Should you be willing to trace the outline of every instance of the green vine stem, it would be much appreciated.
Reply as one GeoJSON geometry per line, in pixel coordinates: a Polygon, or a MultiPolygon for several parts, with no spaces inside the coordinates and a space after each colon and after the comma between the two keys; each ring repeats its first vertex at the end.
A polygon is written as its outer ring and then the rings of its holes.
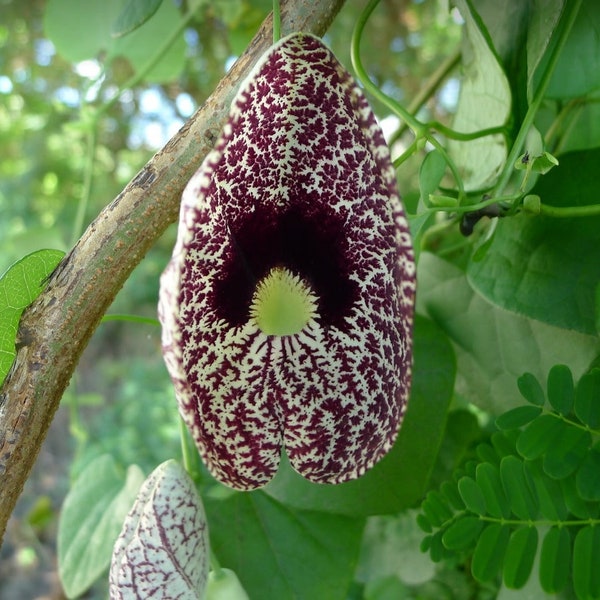
{"type": "Polygon", "coordinates": [[[276,43],[281,37],[281,19],[280,4],[279,0],[273,0],[273,43],[276,43]]]}

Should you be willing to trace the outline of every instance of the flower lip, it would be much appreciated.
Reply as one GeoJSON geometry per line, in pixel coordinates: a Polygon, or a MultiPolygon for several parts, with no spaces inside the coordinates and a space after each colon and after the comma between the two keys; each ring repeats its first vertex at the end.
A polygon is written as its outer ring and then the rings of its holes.
{"type": "Polygon", "coordinates": [[[241,224],[229,224],[230,248],[229,258],[223,267],[222,276],[215,289],[215,308],[220,316],[233,326],[241,326],[249,320],[253,295],[258,284],[276,267],[284,268],[308,283],[317,299],[317,315],[322,325],[343,328],[344,320],[357,297],[357,286],[350,278],[351,264],[347,254],[347,243],[343,226],[339,218],[311,206],[310,198],[304,197],[305,207],[299,202],[284,212],[274,215],[272,208],[257,207],[253,213],[245,215],[241,224]]]}

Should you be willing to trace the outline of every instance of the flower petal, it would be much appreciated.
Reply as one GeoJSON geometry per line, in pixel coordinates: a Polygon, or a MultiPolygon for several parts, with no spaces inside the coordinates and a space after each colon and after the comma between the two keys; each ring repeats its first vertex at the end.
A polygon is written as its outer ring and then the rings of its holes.
{"type": "Polygon", "coordinates": [[[307,34],[294,34],[276,43],[257,65],[236,96],[222,137],[184,191],[177,242],[172,260],[162,277],[159,316],[163,325],[163,353],[176,390],[181,411],[211,472],[224,483],[239,489],[251,489],[266,484],[276,472],[283,444],[295,469],[314,482],[336,483],[359,477],[392,447],[404,413],[410,385],[415,269],[409,231],[396,188],[396,180],[383,135],[364,96],[351,77],[319,39],[307,34]],[[298,334],[265,336],[248,313],[256,285],[276,267],[283,267],[306,282],[318,300],[317,314],[298,334]]]}
{"type": "Polygon", "coordinates": [[[192,481],[180,465],[172,459],[158,466],[142,485],[135,503],[125,521],[123,528],[114,548],[110,572],[110,600],[128,600],[152,598],[158,600],[196,600],[201,597],[207,583],[209,562],[209,545],[207,524],[203,506],[192,481]]]}

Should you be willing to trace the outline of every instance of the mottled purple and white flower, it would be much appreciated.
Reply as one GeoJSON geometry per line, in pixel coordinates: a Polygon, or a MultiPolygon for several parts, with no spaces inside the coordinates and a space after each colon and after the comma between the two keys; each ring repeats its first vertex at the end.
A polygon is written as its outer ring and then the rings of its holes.
{"type": "Polygon", "coordinates": [[[235,97],[223,135],[184,191],[177,240],[172,259],[161,279],[159,315],[163,328],[163,351],[182,414],[211,473],[226,485],[244,490],[266,485],[278,468],[282,447],[296,471],[313,482],[338,483],[359,477],[385,455],[393,445],[405,410],[411,377],[413,311],[415,291],[415,268],[410,237],[386,143],[369,105],[353,79],[317,37],[302,33],[289,36],[276,43],[261,59],[235,97]]]}
{"type": "Polygon", "coordinates": [[[173,459],[160,464],[145,481],[139,492],[134,505],[127,517],[113,551],[110,572],[110,600],[197,600],[203,596],[207,583],[209,564],[209,545],[207,521],[202,503],[192,481],[183,468],[173,459]]]}

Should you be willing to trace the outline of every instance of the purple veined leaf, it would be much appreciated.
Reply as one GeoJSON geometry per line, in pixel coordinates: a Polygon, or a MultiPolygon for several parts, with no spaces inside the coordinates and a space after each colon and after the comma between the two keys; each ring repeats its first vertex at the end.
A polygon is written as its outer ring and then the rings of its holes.
{"type": "Polygon", "coordinates": [[[148,598],[155,600],[196,600],[202,597],[206,587],[209,567],[209,548],[208,529],[204,508],[192,481],[183,468],[175,460],[169,460],[158,466],[145,481],[140,490],[134,505],[127,517],[113,551],[110,572],[110,600],[144,600],[148,598]]]}
{"type": "Polygon", "coordinates": [[[299,32],[280,40],[262,57],[233,100],[229,119],[218,143],[184,190],[177,240],[171,261],[161,278],[159,307],[164,358],[175,388],[180,411],[211,473],[227,486],[244,490],[265,486],[275,474],[284,447],[292,466],[307,479],[321,483],[338,483],[360,477],[392,448],[405,411],[411,377],[415,268],[411,240],[386,142],[368,103],[353,79],[317,37],[299,32]]]}

